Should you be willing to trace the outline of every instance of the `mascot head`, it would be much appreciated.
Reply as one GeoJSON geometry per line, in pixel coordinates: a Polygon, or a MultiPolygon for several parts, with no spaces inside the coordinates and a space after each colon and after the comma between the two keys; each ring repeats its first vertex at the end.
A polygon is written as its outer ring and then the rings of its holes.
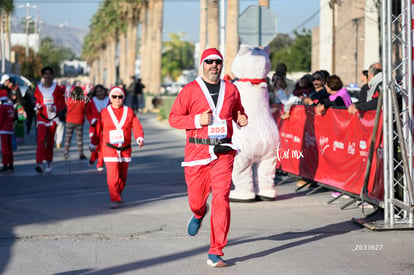
{"type": "Polygon", "coordinates": [[[263,48],[251,47],[247,45],[242,44],[239,51],[232,64],[232,71],[235,77],[241,79],[262,79],[266,78],[271,68],[271,64],[269,56],[270,48],[268,47],[263,48]]]}

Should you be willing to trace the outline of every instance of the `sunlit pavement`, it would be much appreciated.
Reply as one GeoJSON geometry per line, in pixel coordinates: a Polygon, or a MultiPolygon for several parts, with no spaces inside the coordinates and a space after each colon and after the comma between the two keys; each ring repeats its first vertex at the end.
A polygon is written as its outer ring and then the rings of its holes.
{"type": "MultiPolygon", "coordinates": [[[[0,174],[0,274],[211,274],[215,272],[222,274],[413,274],[414,231],[371,231],[353,222],[352,218],[362,216],[361,209],[354,204],[341,211],[340,207],[349,199],[341,198],[332,203],[326,203],[332,198],[328,190],[306,196],[310,189],[305,188],[296,193],[295,177],[279,176],[276,180],[278,195],[275,202],[231,203],[232,215],[229,238],[224,257],[229,266],[215,271],[206,264],[210,235],[208,214],[198,235],[192,238],[186,234],[186,223],[191,214],[188,206],[183,171],[180,165],[183,158],[184,131],[169,128],[167,124],[156,120],[156,115],[149,113],[140,116],[145,132],[145,148],[139,149],[135,144],[121,209],[109,210],[109,197],[106,184],[106,174],[88,166],[88,161],[79,161],[74,135],[72,139],[70,160],[63,160],[63,149],[56,150],[52,172],[39,175],[34,171],[35,145],[34,132],[26,138],[26,146],[20,146],[15,153],[15,173],[0,174]]],[[[90,155],[84,142],[85,154],[90,155]]],[[[87,140],[86,128],[83,140],[87,140]]]]}

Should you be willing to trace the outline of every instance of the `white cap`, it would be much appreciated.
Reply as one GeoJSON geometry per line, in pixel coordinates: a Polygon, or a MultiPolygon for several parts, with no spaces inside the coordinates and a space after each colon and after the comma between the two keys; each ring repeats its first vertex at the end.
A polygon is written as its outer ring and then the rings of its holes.
{"type": "Polygon", "coordinates": [[[7,74],[3,74],[5,75],[2,75],[1,79],[0,84],[4,84],[4,82],[10,79],[10,76],[7,74]]]}

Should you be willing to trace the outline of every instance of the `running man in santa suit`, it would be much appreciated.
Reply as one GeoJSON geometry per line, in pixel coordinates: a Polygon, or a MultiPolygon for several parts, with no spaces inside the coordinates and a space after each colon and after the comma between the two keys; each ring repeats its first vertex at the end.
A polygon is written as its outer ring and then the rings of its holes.
{"type": "Polygon", "coordinates": [[[51,67],[47,66],[42,68],[41,72],[43,80],[43,82],[36,87],[34,97],[35,95],[35,110],[37,114],[37,139],[36,162],[35,170],[39,173],[43,173],[43,161],[46,161],[46,172],[51,172],[52,168],[54,141],[58,118],[58,114],[65,108],[66,104],[65,105],[64,89],[53,81],[54,77],[54,71],[51,67]]]}
{"type": "Polygon", "coordinates": [[[144,147],[144,134],[142,126],[140,122],[132,109],[124,105],[125,94],[124,90],[118,87],[115,87],[110,90],[109,95],[111,103],[108,107],[102,110],[96,128],[96,132],[93,136],[91,144],[92,152],[101,141],[102,152],[107,171],[107,182],[111,201],[110,208],[118,208],[122,202],[122,193],[126,184],[128,167],[131,160],[132,145],[131,140],[131,130],[140,148],[144,147]]]}
{"type": "MultiPolygon", "coordinates": [[[[93,95],[86,107],[86,117],[90,124],[89,131],[89,136],[91,141],[95,132],[95,128],[99,118],[102,110],[107,107],[110,103],[109,99],[107,95],[107,89],[102,85],[99,84],[94,87],[93,95]]],[[[89,162],[91,166],[98,159],[96,167],[98,171],[103,171],[103,159],[101,151],[101,144],[98,144],[94,151],[91,154],[89,162]]]]}
{"type": "Polygon", "coordinates": [[[211,266],[216,267],[227,266],[222,258],[223,254],[222,249],[226,246],[230,223],[230,214],[229,195],[231,184],[234,157],[238,148],[230,142],[233,134],[233,121],[237,123],[237,127],[247,126],[248,120],[243,108],[238,90],[235,85],[220,79],[221,72],[223,67],[223,58],[220,52],[215,48],[205,49],[201,56],[202,75],[185,86],[178,95],[172,107],[169,118],[169,122],[172,127],[180,129],[186,129],[186,135],[185,158],[183,163],[188,193],[189,205],[193,215],[188,222],[187,231],[190,236],[196,235],[201,227],[201,223],[209,208],[207,202],[210,192],[212,192],[212,201],[210,225],[211,225],[210,246],[207,263],[211,266]]]}

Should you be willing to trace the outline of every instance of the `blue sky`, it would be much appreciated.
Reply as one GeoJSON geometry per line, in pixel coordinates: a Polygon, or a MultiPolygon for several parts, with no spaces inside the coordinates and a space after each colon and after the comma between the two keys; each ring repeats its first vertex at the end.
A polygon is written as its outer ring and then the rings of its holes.
{"type": "MultiPolygon", "coordinates": [[[[97,10],[99,6],[100,0],[15,0],[15,14],[19,17],[25,16],[26,10],[26,3],[29,2],[30,6],[36,6],[36,8],[30,8],[30,14],[33,18],[37,16],[43,21],[50,24],[66,24],[87,29],[93,15],[97,10]]],[[[303,28],[311,28],[319,25],[319,0],[270,0],[270,10],[277,19],[277,31],[280,33],[289,33],[298,27],[303,28]],[[306,25],[301,25],[307,21],[306,25]],[[315,15],[311,20],[312,15],[315,15]]],[[[164,40],[168,37],[167,33],[174,33],[183,32],[187,34],[183,39],[195,42],[198,40],[199,20],[199,0],[165,0],[164,5],[164,40]]],[[[240,0],[240,14],[250,5],[257,5],[258,1],[240,0]]]]}

